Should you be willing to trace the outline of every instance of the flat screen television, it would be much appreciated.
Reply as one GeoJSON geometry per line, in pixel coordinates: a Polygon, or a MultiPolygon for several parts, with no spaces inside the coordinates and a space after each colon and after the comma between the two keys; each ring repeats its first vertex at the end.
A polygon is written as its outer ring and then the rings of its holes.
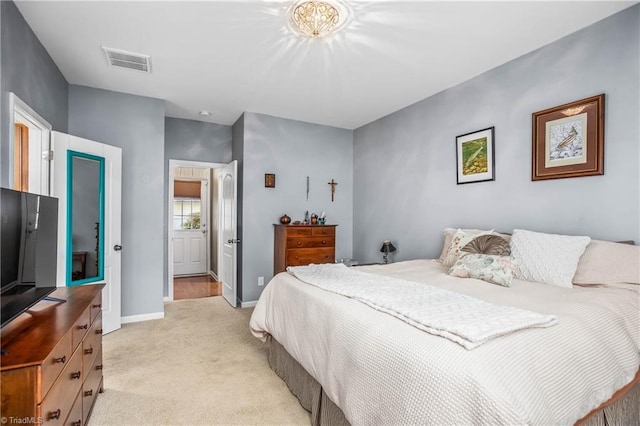
{"type": "Polygon", "coordinates": [[[56,289],[57,257],[58,199],[51,197],[0,188],[0,305],[1,327],[5,325],[56,289]]]}

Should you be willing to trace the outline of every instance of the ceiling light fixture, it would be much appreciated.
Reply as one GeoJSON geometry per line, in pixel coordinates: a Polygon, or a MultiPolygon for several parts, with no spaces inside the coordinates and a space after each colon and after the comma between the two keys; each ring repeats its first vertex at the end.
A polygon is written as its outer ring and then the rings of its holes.
{"type": "Polygon", "coordinates": [[[211,112],[204,110],[203,110],[199,112],[199,115],[205,117],[211,116],[211,112]]]}
{"type": "Polygon", "coordinates": [[[348,8],[341,2],[337,0],[326,0],[322,1],[314,0],[299,0],[292,5],[289,11],[289,19],[291,27],[297,32],[308,37],[316,38],[325,36],[342,28],[347,21],[350,15],[348,8]]]}

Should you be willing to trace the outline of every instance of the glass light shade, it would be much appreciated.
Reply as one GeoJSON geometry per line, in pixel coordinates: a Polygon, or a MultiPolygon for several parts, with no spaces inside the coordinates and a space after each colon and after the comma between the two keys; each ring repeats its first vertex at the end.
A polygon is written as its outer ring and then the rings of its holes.
{"type": "Polygon", "coordinates": [[[306,36],[316,38],[325,36],[342,28],[345,24],[350,16],[349,9],[341,2],[337,0],[328,0],[324,1],[314,0],[299,0],[292,5],[289,11],[289,18],[290,26],[297,32],[306,36]]]}

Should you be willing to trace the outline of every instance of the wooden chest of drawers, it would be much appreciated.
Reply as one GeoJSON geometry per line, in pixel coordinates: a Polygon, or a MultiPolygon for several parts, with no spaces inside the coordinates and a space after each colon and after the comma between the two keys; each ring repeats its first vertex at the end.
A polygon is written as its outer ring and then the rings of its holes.
{"type": "Polygon", "coordinates": [[[275,225],[274,252],[274,275],[280,272],[285,271],[287,266],[297,266],[310,264],[331,263],[335,261],[335,239],[336,225],[279,225],[275,225]]]}
{"type": "Polygon", "coordinates": [[[101,293],[104,284],[73,287],[60,287],[51,296],[67,301],[65,303],[41,301],[29,311],[2,328],[1,338],[3,353],[1,357],[1,413],[8,423],[82,426],[86,424],[98,392],[102,389],[102,326],[101,293]]]}

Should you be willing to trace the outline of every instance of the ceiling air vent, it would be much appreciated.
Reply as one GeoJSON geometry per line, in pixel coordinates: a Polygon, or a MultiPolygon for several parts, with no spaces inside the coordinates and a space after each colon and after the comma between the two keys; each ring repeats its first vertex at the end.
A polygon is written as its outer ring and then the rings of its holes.
{"type": "Polygon", "coordinates": [[[105,53],[109,63],[111,66],[125,68],[150,73],[151,69],[150,56],[106,47],[101,47],[105,53]]]}

